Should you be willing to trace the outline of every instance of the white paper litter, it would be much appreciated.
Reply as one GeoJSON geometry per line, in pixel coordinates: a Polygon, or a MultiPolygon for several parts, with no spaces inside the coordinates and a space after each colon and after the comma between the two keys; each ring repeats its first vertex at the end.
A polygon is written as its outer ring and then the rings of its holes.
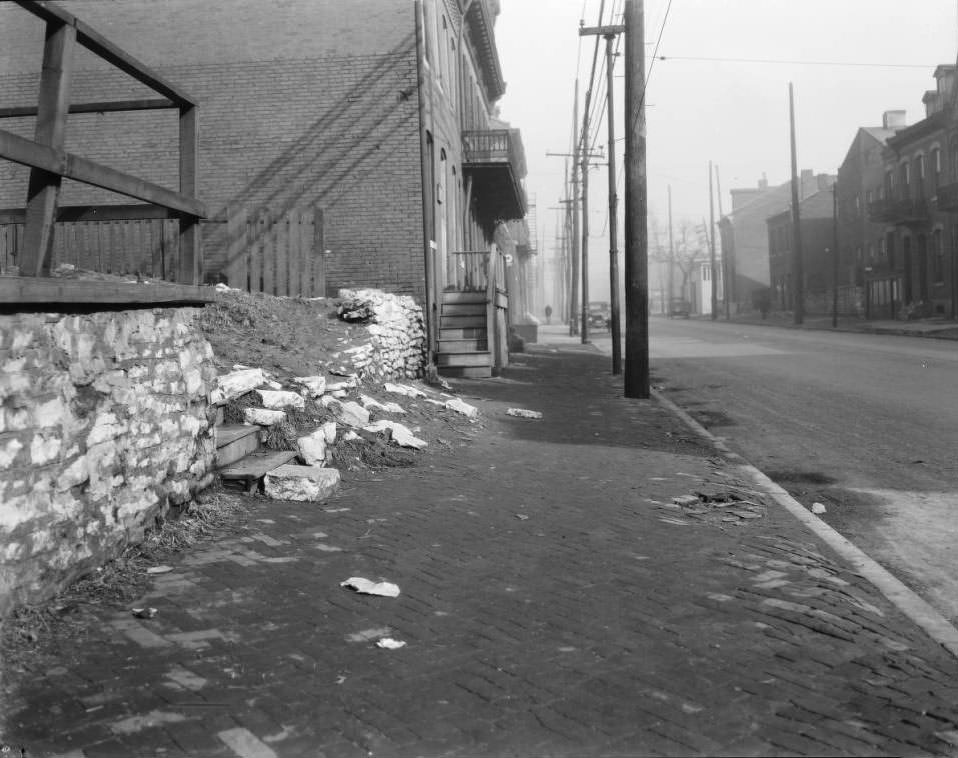
{"type": "Polygon", "coordinates": [[[404,647],[407,643],[404,641],[397,640],[387,637],[377,641],[377,647],[388,649],[398,649],[404,647]]]}
{"type": "Polygon", "coordinates": [[[360,577],[352,577],[342,582],[339,586],[354,590],[359,593],[387,597],[397,597],[400,593],[400,588],[395,584],[387,582],[376,582],[360,577]]]}
{"type": "Polygon", "coordinates": [[[820,515],[826,513],[826,507],[821,503],[816,502],[812,504],[811,510],[813,514],[820,515]]]}
{"type": "Polygon", "coordinates": [[[154,566],[147,569],[146,573],[151,575],[162,574],[167,573],[173,571],[173,567],[165,565],[158,566],[154,566]]]}
{"type": "Polygon", "coordinates": [[[524,418],[535,419],[541,419],[544,415],[540,412],[516,408],[510,408],[506,410],[506,415],[524,418]]]}

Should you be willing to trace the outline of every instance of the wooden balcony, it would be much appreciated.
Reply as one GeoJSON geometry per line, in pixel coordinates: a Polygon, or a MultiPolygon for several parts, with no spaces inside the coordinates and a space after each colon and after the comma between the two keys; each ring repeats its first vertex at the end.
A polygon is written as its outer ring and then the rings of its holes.
{"type": "Polygon", "coordinates": [[[873,222],[907,226],[924,223],[929,220],[929,211],[927,201],[923,198],[906,198],[904,199],[883,199],[869,203],[869,219],[873,222]]]}
{"type": "Polygon", "coordinates": [[[521,181],[525,174],[524,154],[518,130],[500,129],[494,130],[464,131],[463,136],[463,168],[467,178],[472,180],[472,194],[476,201],[481,216],[490,221],[516,219],[524,217],[526,210],[525,194],[521,181]]]}

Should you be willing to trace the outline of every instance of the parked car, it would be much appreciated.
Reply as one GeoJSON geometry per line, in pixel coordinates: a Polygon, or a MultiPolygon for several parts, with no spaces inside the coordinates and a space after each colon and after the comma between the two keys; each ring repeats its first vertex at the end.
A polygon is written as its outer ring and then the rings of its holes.
{"type": "Polygon", "coordinates": [[[690,302],[681,298],[673,298],[670,300],[669,315],[671,317],[676,317],[689,318],[691,307],[690,302]]]}
{"type": "Polygon", "coordinates": [[[588,310],[588,324],[590,328],[606,329],[610,328],[611,311],[608,303],[602,302],[590,302],[588,310]]]}

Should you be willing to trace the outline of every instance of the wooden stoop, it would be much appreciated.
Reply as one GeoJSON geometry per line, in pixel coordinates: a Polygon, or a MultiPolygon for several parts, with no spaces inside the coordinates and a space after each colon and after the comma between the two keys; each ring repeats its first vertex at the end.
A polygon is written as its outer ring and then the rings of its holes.
{"type": "Polygon", "coordinates": [[[254,491],[265,474],[295,458],[298,454],[293,451],[269,451],[260,449],[260,427],[255,425],[233,425],[219,424],[214,427],[216,447],[215,465],[223,482],[227,485],[231,483],[242,487],[248,492],[254,491]]]}
{"type": "Polygon", "coordinates": [[[488,348],[486,295],[480,292],[446,292],[442,294],[437,361],[439,371],[443,376],[472,378],[487,378],[492,376],[493,357],[488,348]]]}

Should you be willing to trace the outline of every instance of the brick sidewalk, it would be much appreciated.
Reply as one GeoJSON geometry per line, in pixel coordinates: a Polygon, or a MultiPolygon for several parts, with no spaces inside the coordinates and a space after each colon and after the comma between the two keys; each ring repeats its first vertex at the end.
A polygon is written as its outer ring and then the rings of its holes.
{"type": "Polygon", "coordinates": [[[672,497],[733,485],[721,460],[653,401],[625,401],[603,358],[581,349],[541,348],[518,358],[503,378],[458,384],[484,413],[471,439],[433,445],[419,467],[354,477],[334,500],[322,506],[251,499],[247,523],[185,554],[142,601],[160,610],[154,620],[133,620],[126,609],[104,611],[101,627],[77,649],[63,648],[22,682],[1,739],[30,748],[28,755],[109,756],[523,756],[744,755],[954,755],[958,749],[958,664],[775,504],[755,503],[751,518],[734,518],[715,509],[670,507],[672,497]],[[357,575],[398,583],[399,598],[363,596],[338,587],[341,580],[357,575]],[[373,641],[386,633],[408,644],[400,650],[380,650],[373,641]],[[509,406],[543,411],[541,421],[505,416],[509,406]]]}

